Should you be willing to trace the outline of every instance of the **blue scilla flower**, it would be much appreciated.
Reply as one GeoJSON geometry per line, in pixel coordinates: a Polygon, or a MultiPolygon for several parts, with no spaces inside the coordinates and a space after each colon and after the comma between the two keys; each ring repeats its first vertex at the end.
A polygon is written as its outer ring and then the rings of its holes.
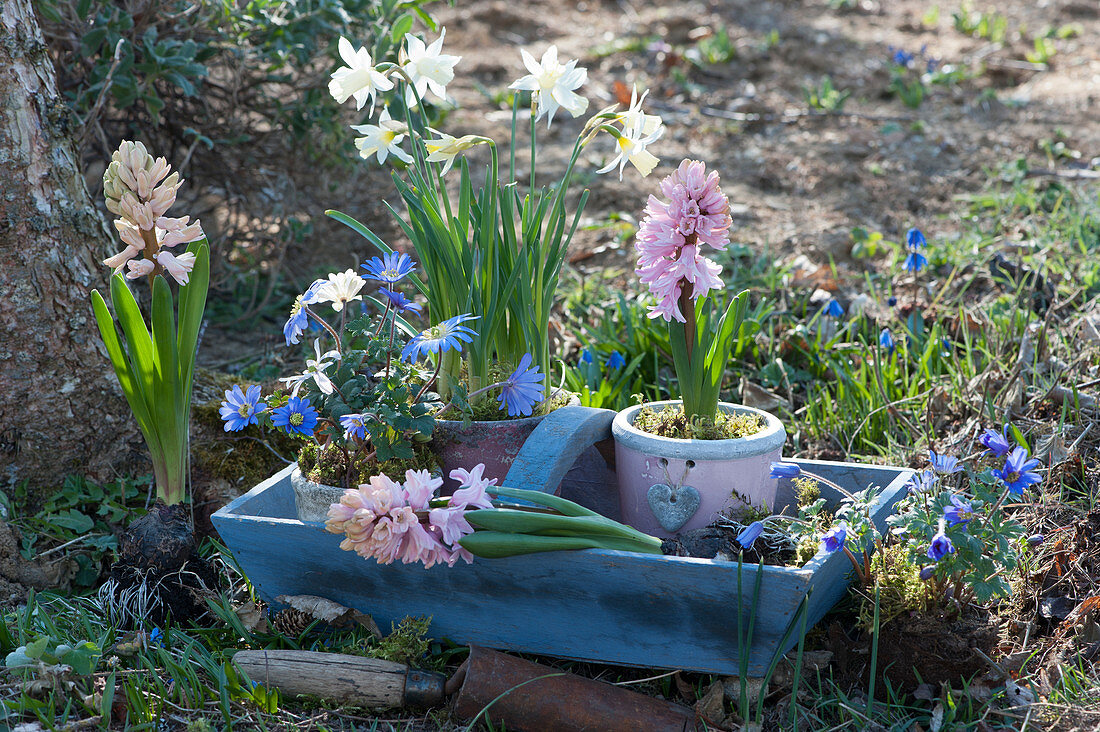
{"type": "Polygon", "coordinates": [[[225,392],[225,401],[223,401],[219,411],[220,416],[225,422],[224,431],[239,431],[249,425],[257,423],[257,415],[265,411],[267,405],[260,405],[261,390],[259,385],[250,385],[244,393],[239,385],[235,385],[225,392]]]}
{"type": "Polygon", "coordinates": [[[507,411],[508,416],[528,416],[532,414],[533,407],[543,399],[543,382],[545,375],[540,373],[537,366],[530,367],[532,356],[528,353],[523,356],[517,368],[503,384],[498,399],[502,409],[507,411]]]}
{"type": "Polygon", "coordinates": [[[416,264],[407,254],[396,252],[390,252],[381,258],[375,257],[360,265],[367,273],[365,277],[392,285],[395,284],[415,270],[416,264]]]}
{"type": "Polygon", "coordinates": [[[590,349],[585,348],[581,350],[580,362],[587,364],[592,364],[595,360],[593,355],[590,349]]]}
{"type": "Polygon", "coordinates": [[[997,457],[1004,457],[1012,450],[1013,446],[1008,437],[1010,425],[1005,424],[1000,432],[993,428],[987,428],[979,438],[978,442],[988,449],[986,455],[991,455],[997,457]]]}
{"type": "Polygon", "coordinates": [[[626,366],[626,361],[622,354],[617,351],[613,351],[606,361],[606,365],[609,370],[616,370],[626,366]]]}
{"type": "Polygon", "coordinates": [[[422,309],[420,305],[408,299],[403,293],[393,291],[383,288],[378,289],[387,299],[396,312],[400,313],[411,311],[419,314],[422,309]]]}
{"type": "Polygon", "coordinates": [[[453,348],[457,351],[461,351],[463,342],[469,343],[477,333],[461,323],[478,319],[470,314],[462,314],[448,319],[443,322],[423,331],[412,338],[402,350],[401,359],[407,361],[414,361],[427,354],[439,354],[453,348]]]}
{"type": "Polygon", "coordinates": [[[951,505],[944,507],[943,514],[948,526],[955,526],[969,522],[976,516],[971,503],[965,501],[957,495],[950,495],[951,505]]]}
{"type": "Polygon", "coordinates": [[[993,470],[993,474],[1004,483],[1009,492],[1020,496],[1028,486],[1041,482],[1041,476],[1032,470],[1040,465],[1040,461],[1036,459],[1029,459],[1027,448],[1018,445],[1008,457],[1003,468],[993,470]]]}
{"type": "Polygon", "coordinates": [[[889,328],[885,328],[880,332],[879,339],[879,343],[882,348],[887,351],[888,355],[892,355],[896,348],[896,342],[889,328]]]}
{"type": "Polygon", "coordinates": [[[769,478],[797,478],[801,473],[801,468],[797,464],[778,462],[771,462],[770,469],[769,478]]]}
{"type": "Polygon", "coordinates": [[[903,264],[903,269],[914,273],[918,273],[926,267],[928,262],[927,258],[916,250],[909,252],[903,264]]]}
{"type": "Polygon", "coordinates": [[[898,66],[907,67],[911,64],[914,59],[914,54],[908,52],[903,49],[897,48],[892,46],[888,46],[888,50],[891,55],[891,59],[894,64],[898,66]]]}
{"type": "Polygon", "coordinates": [[[822,536],[821,541],[822,548],[828,553],[834,553],[844,547],[845,542],[847,538],[847,525],[842,522],[822,536]]]}
{"type": "Polygon", "coordinates": [[[298,344],[300,336],[309,325],[309,316],[304,306],[314,302],[317,298],[316,290],[327,281],[319,279],[314,281],[306,291],[297,297],[291,311],[290,316],[283,328],[284,335],[287,346],[298,344]]]}
{"type": "Polygon", "coordinates": [[[308,398],[291,397],[286,405],[272,410],[272,424],[283,429],[289,434],[296,433],[306,436],[312,436],[318,420],[318,411],[311,406],[308,398]]]}
{"type": "Polygon", "coordinates": [[[934,561],[938,562],[950,554],[954,553],[956,549],[949,537],[945,535],[942,523],[941,524],[940,530],[933,538],[927,552],[927,556],[934,561]]]}
{"type": "Polygon", "coordinates": [[[764,527],[760,521],[755,521],[739,533],[735,540],[746,550],[751,549],[756,539],[763,533],[764,527]]]}
{"type": "Polygon", "coordinates": [[[836,299],[831,299],[823,309],[826,315],[835,318],[841,318],[844,314],[844,309],[836,299]]]}
{"type": "Polygon", "coordinates": [[[963,471],[959,463],[959,459],[953,456],[938,454],[929,449],[929,458],[932,468],[937,474],[948,475],[963,471]]]}
{"type": "Polygon", "coordinates": [[[357,414],[348,414],[340,417],[341,426],[345,428],[345,438],[349,440],[353,438],[360,440],[365,440],[366,436],[366,423],[367,415],[355,413],[357,414]]]}
{"type": "Polygon", "coordinates": [[[906,238],[906,245],[911,251],[915,251],[919,249],[927,246],[926,238],[920,230],[916,228],[911,228],[907,231],[906,238]]]}

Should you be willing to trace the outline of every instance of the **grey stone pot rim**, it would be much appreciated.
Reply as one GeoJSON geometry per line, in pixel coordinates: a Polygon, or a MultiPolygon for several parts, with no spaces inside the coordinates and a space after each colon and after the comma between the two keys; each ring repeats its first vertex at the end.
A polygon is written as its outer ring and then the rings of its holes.
{"type": "Polygon", "coordinates": [[[618,444],[642,453],[668,459],[687,460],[725,460],[756,456],[782,447],[786,439],[785,429],[781,421],[770,413],[751,407],[723,402],[719,402],[719,408],[727,412],[752,413],[765,419],[765,429],[751,436],[720,440],[705,440],[669,438],[645,432],[633,426],[634,419],[643,407],[658,408],[681,404],[681,400],[668,400],[632,406],[617,413],[612,424],[612,434],[618,444]]]}

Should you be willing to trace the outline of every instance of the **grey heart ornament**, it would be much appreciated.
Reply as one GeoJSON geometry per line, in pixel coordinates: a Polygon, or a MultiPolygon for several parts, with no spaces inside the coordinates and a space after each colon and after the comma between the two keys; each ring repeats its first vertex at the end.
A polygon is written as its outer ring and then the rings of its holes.
{"type": "Polygon", "coordinates": [[[667,531],[674,532],[681,528],[698,510],[700,503],[700,494],[693,486],[684,485],[676,489],[666,484],[654,484],[648,489],[647,496],[649,507],[661,526],[667,531]]]}

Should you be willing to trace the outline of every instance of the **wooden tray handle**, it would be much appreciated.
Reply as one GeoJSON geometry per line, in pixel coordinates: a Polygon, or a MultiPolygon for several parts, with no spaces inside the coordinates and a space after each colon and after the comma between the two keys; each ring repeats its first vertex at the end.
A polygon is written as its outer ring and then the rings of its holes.
{"type": "Polygon", "coordinates": [[[611,439],[611,425],[616,413],[610,410],[578,406],[567,406],[555,410],[543,419],[525,442],[503,482],[505,486],[553,493],[581,453],[600,442],[611,439]]]}

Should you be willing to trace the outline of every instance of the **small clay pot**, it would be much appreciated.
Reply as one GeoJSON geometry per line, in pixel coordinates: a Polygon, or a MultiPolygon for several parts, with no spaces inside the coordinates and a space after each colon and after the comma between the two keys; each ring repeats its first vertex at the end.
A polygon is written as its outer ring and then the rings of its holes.
{"type": "Polygon", "coordinates": [[[290,478],[294,493],[298,519],[303,522],[318,522],[322,523],[326,521],[329,508],[333,503],[338,503],[344,494],[345,488],[314,482],[304,476],[299,468],[295,466],[290,478]]]}

